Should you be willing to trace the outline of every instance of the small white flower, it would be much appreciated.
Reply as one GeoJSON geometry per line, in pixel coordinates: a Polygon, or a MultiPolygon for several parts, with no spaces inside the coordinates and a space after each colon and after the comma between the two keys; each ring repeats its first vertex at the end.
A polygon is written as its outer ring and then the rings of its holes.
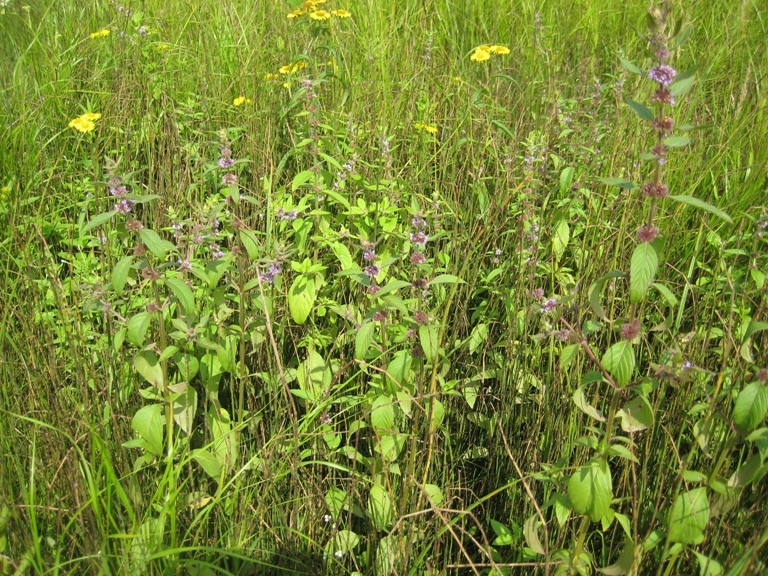
{"type": "Polygon", "coordinates": [[[339,550],[334,553],[334,556],[339,559],[343,558],[344,554],[343,551],[339,550]]]}
{"type": "Polygon", "coordinates": [[[323,516],[323,522],[327,524],[328,523],[330,522],[332,518],[330,515],[327,514],[323,516]]]}

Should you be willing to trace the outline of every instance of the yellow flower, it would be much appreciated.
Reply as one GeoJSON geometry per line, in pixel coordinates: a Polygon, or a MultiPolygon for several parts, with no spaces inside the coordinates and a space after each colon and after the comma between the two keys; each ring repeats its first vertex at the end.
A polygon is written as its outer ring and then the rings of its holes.
{"type": "Polygon", "coordinates": [[[487,51],[493,54],[502,55],[506,55],[510,54],[510,49],[505,46],[501,45],[494,45],[489,47],[487,51]]]}
{"type": "Polygon", "coordinates": [[[277,78],[277,74],[269,73],[268,73],[264,75],[264,80],[267,81],[277,78]]]}
{"type": "Polygon", "coordinates": [[[240,106],[244,104],[249,104],[252,102],[251,99],[247,98],[244,96],[239,96],[233,100],[233,105],[236,106],[240,106]]]}
{"type": "Polygon", "coordinates": [[[110,34],[110,30],[106,28],[105,28],[98,31],[91,33],[90,36],[91,39],[94,39],[107,36],[110,34]]]}
{"type": "Polygon", "coordinates": [[[70,121],[68,126],[74,128],[82,133],[86,133],[91,131],[95,129],[95,123],[91,120],[85,118],[81,116],[70,121]]]}
{"type": "Polygon", "coordinates": [[[279,73],[282,74],[296,73],[298,71],[306,67],[307,65],[305,60],[300,60],[292,65],[290,64],[279,67],[279,73]]]}
{"type": "Polygon", "coordinates": [[[309,13],[310,18],[319,21],[326,20],[330,18],[330,13],[324,10],[317,10],[309,13]]]}
{"type": "Polygon", "coordinates": [[[102,115],[99,113],[88,112],[80,116],[81,119],[92,121],[95,121],[100,119],[102,115]]]}
{"type": "Polygon", "coordinates": [[[431,124],[419,123],[415,123],[414,126],[415,129],[424,131],[434,135],[438,132],[437,126],[431,124]]]}
{"type": "Polygon", "coordinates": [[[472,61],[479,62],[487,61],[490,57],[490,51],[477,48],[473,53],[470,58],[472,61]]]}
{"type": "Polygon", "coordinates": [[[283,88],[289,89],[290,87],[290,83],[288,82],[284,82],[282,86],[283,86],[283,88]]]}
{"type": "Polygon", "coordinates": [[[160,43],[156,45],[156,49],[161,52],[162,52],[170,48],[170,44],[164,43],[160,43]]]}
{"type": "Polygon", "coordinates": [[[456,76],[452,78],[453,81],[457,83],[459,83],[463,80],[458,76],[456,76]]]}
{"type": "Polygon", "coordinates": [[[305,0],[302,5],[302,9],[305,11],[309,10],[313,10],[315,9],[318,2],[314,0],[305,0]]]}
{"type": "Polygon", "coordinates": [[[306,10],[296,9],[287,15],[288,20],[289,19],[293,19],[298,17],[306,13],[306,10]]]}
{"type": "Polygon", "coordinates": [[[337,17],[342,18],[349,18],[353,15],[350,12],[344,9],[339,9],[331,11],[331,14],[337,17]]]}

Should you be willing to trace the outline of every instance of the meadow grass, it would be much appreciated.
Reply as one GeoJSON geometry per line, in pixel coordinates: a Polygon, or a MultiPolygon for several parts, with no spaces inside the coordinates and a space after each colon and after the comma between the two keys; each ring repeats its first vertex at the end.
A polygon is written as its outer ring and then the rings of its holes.
{"type": "Polygon", "coordinates": [[[606,567],[609,574],[762,574],[766,570],[768,441],[766,372],[766,134],[767,15],[758,1],[674,3],[668,33],[677,19],[690,24],[690,39],[672,52],[671,64],[696,80],[667,112],[691,143],[670,149],[662,178],[679,200],[648,201],[638,188],[654,174],[657,158],[642,160],[657,136],[624,99],[647,104],[653,89],[644,2],[330,1],[316,6],[330,17],[314,21],[297,2],[9,2],[0,7],[0,278],[0,574],[589,574],[606,567]],[[646,221],[661,230],[653,243],[638,242],[635,231],[646,221]],[[84,134],[68,124],[89,111],[101,115],[84,134]],[[479,63],[471,57],[482,44],[509,48],[479,63]],[[638,259],[638,249],[650,246],[658,268],[638,259]],[[637,318],[641,333],[626,335],[637,318]]]}

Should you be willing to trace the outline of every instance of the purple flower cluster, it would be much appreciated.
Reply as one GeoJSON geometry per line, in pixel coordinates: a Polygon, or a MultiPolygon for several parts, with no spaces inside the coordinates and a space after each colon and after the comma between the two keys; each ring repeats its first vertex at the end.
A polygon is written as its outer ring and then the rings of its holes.
{"type": "Polygon", "coordinates": [[[558,301],[555,297],[551,297],[545,301],[540,309],[540,313],[548,313],[555,309],[558,303],[558,301]]]}
{"type": "Polygon", "coordinates": [[[651,69],[648,73],[649,78],[665,87],[670,86],[677,74],[676,70],[670,66],[665,64],[662,64],[651,69]]]}
{"type": "Polygon", "coordinates": [[[123,215],[126,215],[130,213],[135,204],[136,203],[132,201],[124,198],[117,202],[114,206],[113,210],[114,210],[123,215]]]}
{"type": "Polygon", "coordinates": [[[228,169],[234,166],[235,162],[231,156],[232,152],[228,147],[225,147],[220,150],[220,157],[218,160],[218,166],[223,169],[228,169]]]}
{"type": "Polygon", "coordinates": [[[355,155],[354,155],[346,161],[342,166],[342,169],[337,172],[335,176],[336,179],[333,184],[333,189],[338,190],[342,184],[350,174],[354,173],[355,169],[356,159],[355,155]]]}
{"type": "Polygon", "coordinates": [[[292,221],[296,219],[298,215],[297,209],[293,209],[289,211],[287,211],[282,207],[278,209],[277,215],[278,219],[282,221],[292,221]]]}
{"type": "Polygon", "coordinates": [[[269,266],[268,270],[260,275],[260,279],[264,282],[269,284],[273,284],[276,276],[282,272],[282,268],[280,263],[274,260],[269,266]]]}

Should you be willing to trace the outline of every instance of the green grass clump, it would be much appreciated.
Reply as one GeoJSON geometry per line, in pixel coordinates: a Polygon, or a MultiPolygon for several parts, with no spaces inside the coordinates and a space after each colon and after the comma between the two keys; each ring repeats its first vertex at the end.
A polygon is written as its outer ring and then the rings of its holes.
{"type": "Polygon", "coordinates": [[[712,1],[673,6],[607,2],[303,2],[83,3],[0,0],[0,574],[594,574],[763,574],[767,561],[768,379],[766,296],[766,27],[759,3],[712,1]],[[675,67],[667,83],[660,65],[675,67]]]}

